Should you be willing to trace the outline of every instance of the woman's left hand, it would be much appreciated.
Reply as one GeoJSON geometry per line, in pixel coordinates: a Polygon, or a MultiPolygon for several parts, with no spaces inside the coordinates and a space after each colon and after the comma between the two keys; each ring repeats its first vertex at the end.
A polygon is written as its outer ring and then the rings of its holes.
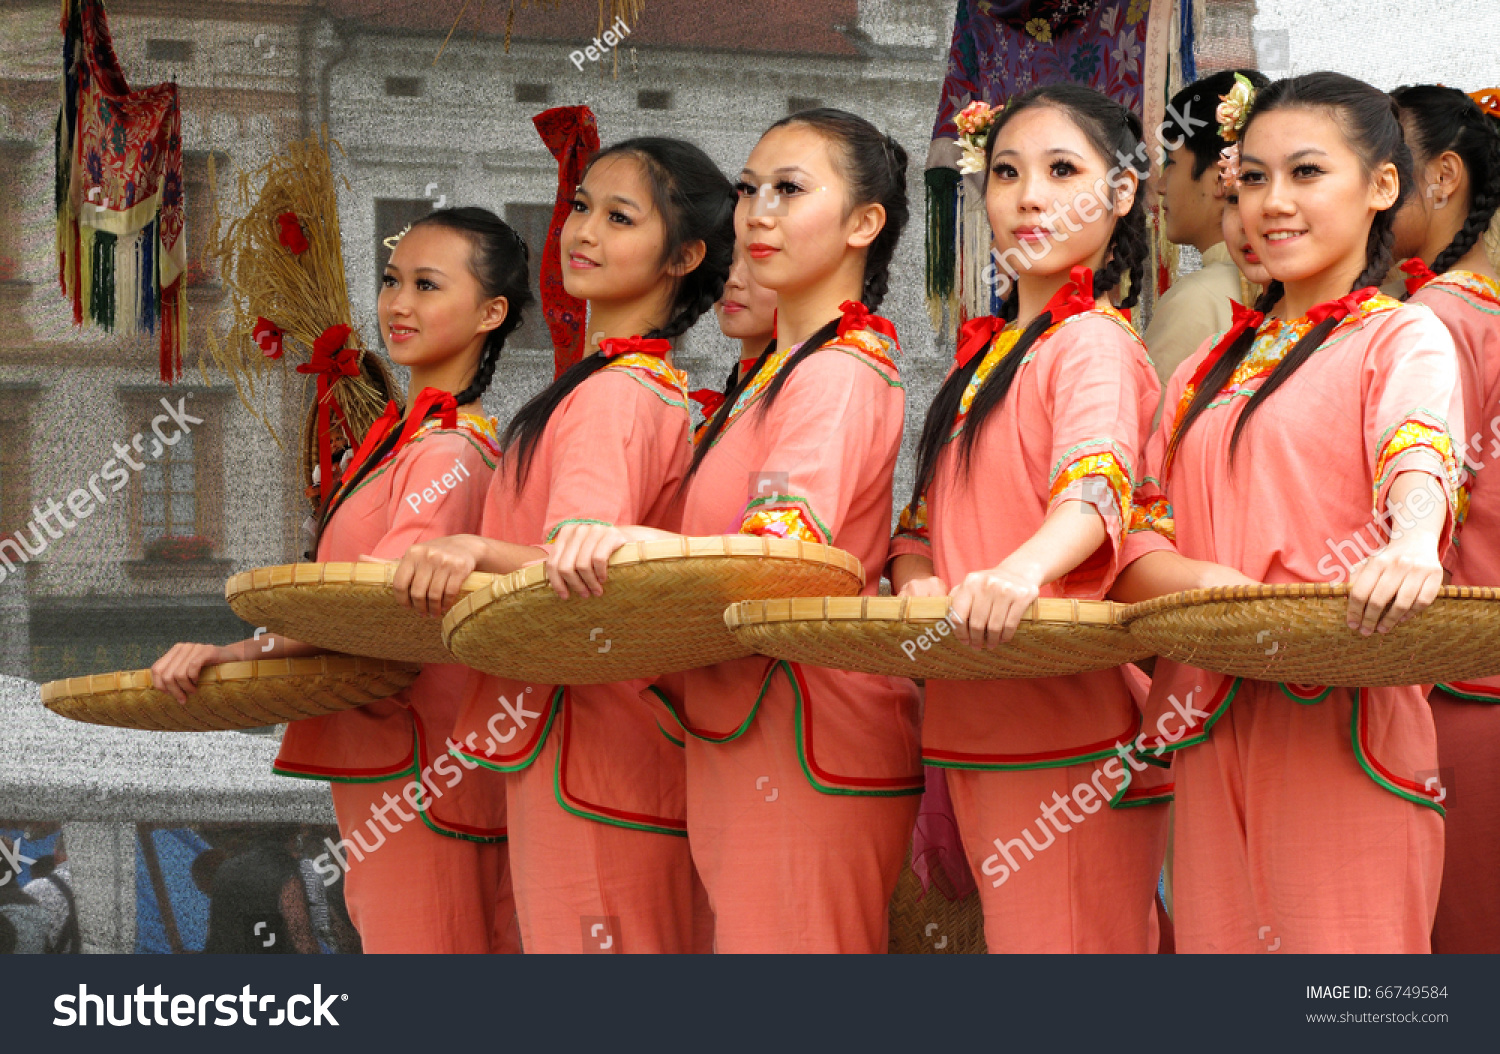
{"type": "Polygon", "coordinates": [[[991,649],[1012,639],[1022,617],[1039,595],[1042,569],[1035,564],[1007,559],[995,568],[970,573],[950,594],[955,633],[959,640],[972,647],[991,649]]]}
{"type": "Polygon", "coordinates": [[[1435,537],[1426,531],[1408,530],[1360,565],[1351,579],[1348,625],[1366,637],[1375,632],[1385,633],[1427,607],[1435,600],[1444,581],[1444,571],[1439,556],[1435,537]]]}

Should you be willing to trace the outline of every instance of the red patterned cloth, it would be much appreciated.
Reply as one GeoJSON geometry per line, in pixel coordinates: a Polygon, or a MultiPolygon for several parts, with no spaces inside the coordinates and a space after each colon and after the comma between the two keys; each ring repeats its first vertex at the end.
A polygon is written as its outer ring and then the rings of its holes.
{"type": "Polygon", "coordinates": [[[160,376],[168,384],[181,373],[186,257],[179,98],[173,82],[131,92],[114,51],[101,0],[64,0],[61,27],[64,37],[63,107],[57,127],[57,176],[58,244],[61,285],[73,304],[75,324],[86,317],[108,330],[133,321],[146,331],[160,330],[160,376]]]}
{"type": "Polygon", "coordinates": [[[555,375],[559,375],[582,358],[587,307],[586,302],[567,294],[562,282],[560,234],[587,162],[601,148],[595,117],[587,106],[552,108],[536,115],[533,120],[539,135],[559,163],[558,191],[541,264],[540,289],[543,312],[554,344],[555,375]]]}

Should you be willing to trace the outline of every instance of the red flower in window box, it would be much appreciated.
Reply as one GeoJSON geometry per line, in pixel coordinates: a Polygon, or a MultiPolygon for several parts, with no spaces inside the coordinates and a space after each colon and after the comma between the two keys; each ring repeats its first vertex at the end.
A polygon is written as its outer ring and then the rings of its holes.
{"type": "Polygon", "coordinates": [[[278,215],[277,219],[280,229],[278,237],[279,242],[295,255],[300,255],[308,249],[310,244],[302,228],[301,222],[295,213],[290,211],[278,215]]]}
{"type": "Polygon", "coordinates": [[[145,546],[145,558],[153,560],[189,562],[209,559],[212,555],[212,543],[210,539],[199,536],[180,537],[176,536],[163,536],[145,546]]]}

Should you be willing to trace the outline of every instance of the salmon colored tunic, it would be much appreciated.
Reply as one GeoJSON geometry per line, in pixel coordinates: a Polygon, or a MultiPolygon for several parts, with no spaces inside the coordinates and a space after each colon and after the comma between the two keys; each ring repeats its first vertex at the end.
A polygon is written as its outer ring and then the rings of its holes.
{"type": "MultiPolygon", "coordinates": [[[[346,899],[367,951],[501,951],[490,935],[508,929],[512,916],[504,846],[480,844],[503,841],[506,821],[504,790],[498,778],[448,757],[445,739],[457,714],[463,686],[478,675],[460,665],[427,664],[413,685],[393,697],[344,712],[289,724],[274,768],[279,774],[331,780],[349,868],[346,899]],[[378,822],[367,807],[382,808],[384,822],[378,822]],[[441,881],[424,881],[429,872],[446,875],[441,881]]],[[[485,493],[499,456],[494,420],[461,413],[454,429],[430,420],[404,445],[377,465],[334,513],[320,540],[319,561],[357,561],[361,555],[398,560],[412,544],[473,530],[480,520],[485,493]]]]}
{"type": "MultiPolygon", "coordinates": [[[[1258,951],[1333,952],[1426,950],[1443,852],[1435,734],[1423,687],[1346,689],[1258,682],[1218,675],[1162,659],[1157,662],[1139,749],[1146,756],[1187,748],[1175,759],[1174,918],[1178,951],[1258,951]]],[[[1388,493],[1396,474],[1413,470],[1431,476],[1431,501],[1450,510],[1441,548],[1446,552],[1458,496],[1458,472],[1450,430],[1461,434],[1463,413],[1452,339],[1429,309],[1375,295],[1339,324],[1296,374],[1257,410],[1230,462],[1230,435],[1246,401],[1311,324],[1305,319],[1263,322],[1244,363],[1182,439],[1169,465],[1169,438],[1192,397],[1190,380],[1218,340],[1209,341],[1173,374],[1160,427],[1147,447],[1148,474],[1137,494],[1125,561],[1173,543],[1183,556],[1225,564],[1264,583],[1347,581],[1351,567],[1384,545],[1388,493]]]]}
{"type": "MultiPolygon", "coordinates": [[[[1437,686],[1430,698],[1437,729],[1442,784],[1449,792],[1443,803],[1448,812],[1442,889],[1432,939],[1436,953],[1500,953],[1500,897],[1494,896],[1494,878],[1500,871],[1500,768],[1494,761],[1500,753],[1500,708],[1488,704],[1500,702],[1500,676],[1437,686]]],[[[1466,467],[1467,518],[1447,559],[1453,585],[1500,586],[1500,487],[1485,468],[1500,455],[1500,283],[1477,273],[1453,270],[1428,283],[1409,298],[1430,307],[1447,326],[1456,344],[1465,400],[1466,441],[1461,444],[1466,467]]]]}
{"type": "MultiPolygon", "coordinates": [[[[751,657],[688,672],[682,699],[668,702],[687,734],[689,840],[715,913],[718,951],[884,951],[887,907],[902,865],[924,781],[919,757],[919,696],[910,681],[751,657]]],[[[868,330],[855,330],[828,343],[799,364],[767,413],[759,408],[765,390],[797,348],[774,352],[742,392],[687,490],[682,530],[686,535],[753,534],[830,544],[858,556],[867,574],[862,595],[876,595],[888,550],[893,474],[902,436],[904,395],[890,340],[868,330]]]]}
{"type": "MultiPolygon", "coordinates": [[[[527,951],[689,951],[692,944],[692,875],[687,846],[683,748],[663,734],[644,699],[646,681],[574,686],[530,684],[484,674],[467,690],[453,733],[457,755],[506,774],[512,819],[511,846],[522,935],[527,951]],[[580,927],[584,917],[602,919],[598,935],[580,927]]],[[[516,544],[542,546],[569,522],[677,528],[677,492],[691,455],[686,377],[652,355],[631,352],[618,356],[574,389],[555,409],[538,443],[523,485],[517,483],[513,451],[495,474],[485,501],[481,534],[516,544]]]]}
{"type": "MultiPolygon", "coordinates": [[[[928,680],[923,729],[923,760],[947,769],[961,833],[983,902],[990,952],[1146,952],[1149,944],[1152,901],[1166,837],[1165,809],[1097,817],[1101,800],[1117,807],[1165,801],[1170,794],[1152,769],[1143,780],[1117,754],[1139,731],[1140,714],[1121,668],[1072,676],[984,682],[928,680]],[[1064,798],[1081,785],[1088,807],[1071,806],[1050,830],[1040,811],[1054,792],[1064,798]],[[1044,853],[1056,836],[1067,848],[1044,853]],[[1035,822],[1042,831],[1040,840],[1025,829],[1035,822]]],[[[904,511],[891,552],[930,556],[938,576],[952,588],[972,572],[996,566],[1036,532],[1050,513],[1063,501],[1082,500],[1103,518],[1108,534],[1098,551],[1072,572],[1040,589],[1043,596],[1101,600],[1114,581],[1129,516],[1132,490],[1161,390],[1151,363],[1130,323],[1112,308],[1098,308],[1055,323],[1028,349],[1004,401],[988,415],[967,467],[959,457],[968,410],[979,389],[1016,343],[1018,329],[999,333],[976,369],[923,502],[904,511]]]]}

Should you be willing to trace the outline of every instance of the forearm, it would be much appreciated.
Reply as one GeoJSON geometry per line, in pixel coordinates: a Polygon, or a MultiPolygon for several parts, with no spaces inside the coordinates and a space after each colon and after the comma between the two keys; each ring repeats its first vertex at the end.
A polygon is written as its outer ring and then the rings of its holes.
{"type": "Polygon", "coordinates": [[[546,558],[546,550],[536,546],[521,545],[496,539],[477,536],[471,536],[477,542],[475,571],[501,574],[511,572],[546,558]]]}
{"type": "Polygon", "coordinates": [[[899,594],[906,585],[917,578],[935,577],[935,565],[929,556],[914,554],[902,554],[892,558],[890,565],[890,577],[892,594],[899,594]]]}
{"type": "Polygon", "coordinates": [[[1387,492],[1385,516],[1388,525],[1391,546],[1429,548],[1435,553],[1439,550],[1442,533],[1448,519],[1448,507],[1441,485],[1435,477],[1423,471],[1412,470],[1398,473],[1387,492]]]}
{"type": "Polygon", "coordinates": [[[252,637],[221,648],[219,662],[251,661],[259,659],[281,659],[307,657],[324,653],[327,649],[308,644],[275,633],[263,633],[256,637],[252,637]]]}
{"type": "Polygon", "coordinates": [[[1172,593],[1223,585],[1259,584],[1253,579],[1225,565],[1183,557],[1175,551],[1162,549],[1147,553],[1131,563],[1120,572],[1109,594],[1110,599],[1124,603],[1135,603],[1172,593]]]}
{"type": "Polygon", "coordinates": [[[1039,529],[1003,562],[1008,566],[1030,568],[1038,584],[1050,583],[1073,571],[1106,542],[1108,535],[1104,521],[1092,504],[1070,499],[1061,503],[1048,515],[1039,529]]]}

